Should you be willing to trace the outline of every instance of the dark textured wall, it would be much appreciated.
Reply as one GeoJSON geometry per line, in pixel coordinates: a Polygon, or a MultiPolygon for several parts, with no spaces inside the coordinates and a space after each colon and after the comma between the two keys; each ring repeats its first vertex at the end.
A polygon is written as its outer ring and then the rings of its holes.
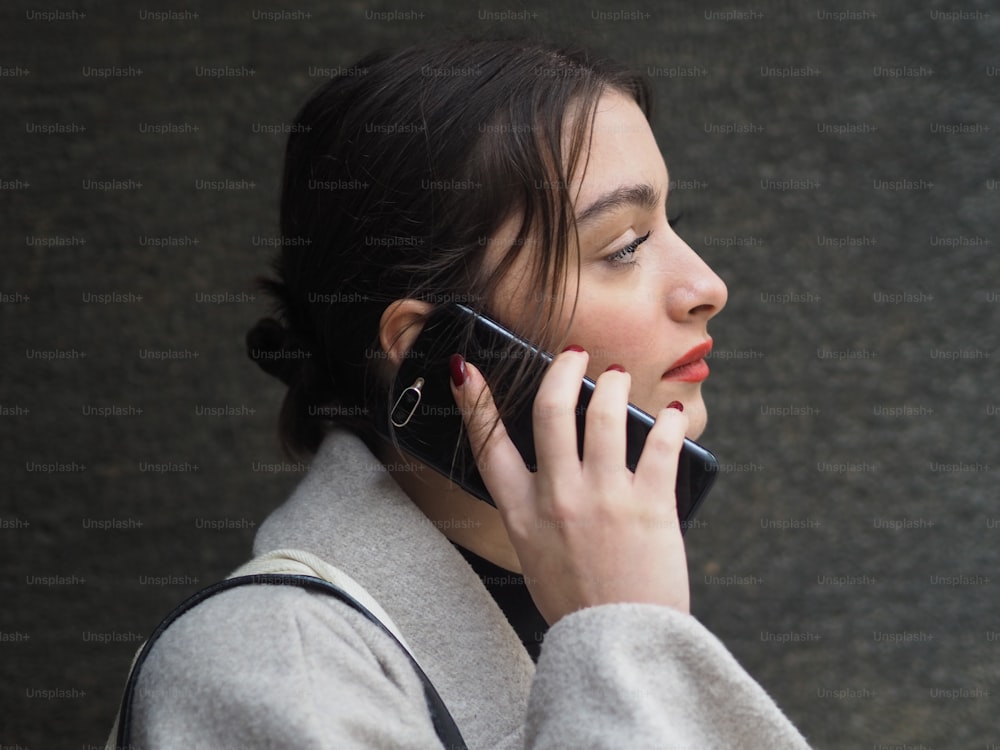
{"type": "Polygon", "coordinates": [[[274,427],[282,390],[243,356],[243,332],[268,308],[249,283],[270,256],[284,124],[329,66],[344,66],[371,49],[453,30],[541,34],[598,47],[649,72],[658,96],[656,131],[676,185],[671,204],[686,215],[679,231],[729,283],[730,305],[711,327],[717,347],[706,391],[712,417],[702,441],[718,453],[727,469],[688,538],[695,613],[716,632],[819,748],[1000,747],[996,720],[1000,673],[997,456],[1000,265],[997,255],[1000,14],[985,1],[851,4],[771,3],[668,3],[528,5],[528,19],[487,16],[456,1],[379,5],[303,2],[282,7],[298,14],[281,21],[258,14],[278,6],[230,1],[193,4],[166,21],[125,3],[79,3],[7,5],[0,28],[2,301],[0,707],[3,746],[88,748],[104,741],[133,650],[172,604],[245,560],[256,525],[296,483],[302,467],[282,465],[274,427]],[[387,11],[413,11],[421,17],[389,19],[387,11]],[[204,407],[227,407],[233,415],[211,416],[204,407]]]}

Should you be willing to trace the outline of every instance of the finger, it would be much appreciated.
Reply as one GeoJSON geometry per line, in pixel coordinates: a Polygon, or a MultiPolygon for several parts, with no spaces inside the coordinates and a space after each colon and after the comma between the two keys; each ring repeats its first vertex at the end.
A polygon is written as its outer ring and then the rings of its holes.
{"type": "Polygon", "coordinates": [[[485,484],[498,508],[504,514],[513,507],[527,501],[531,492],[531,475],[517,449],[511,441],[500,418],[488,386],[480,371],[470,363],[464,362],[464,382],[457,386],[453,377],[451,381],[452,392],[461,411],[477,466],[485,484]]]}
{"type": "Polygon", "coordinates": [[[634,487],[653,502],[669,506],[675,518],[677,504],[675,487],[677,478],[679,458],[688,424],[688,417],[682,412],[673,408],[664,408],[658,413],[653,427],[648,434],[635,471],[634,487]]]}
{"type": "Polygon", "coordinates": [[[597,378],[596,385],[587,408],[584,447],[583,469],[587,481],[602,487],[613,486],[622,482],[626,469],[626,426],[628,397],[631,379],[628,373],[609,369],[597,378]]]}
{"type": "Polygon", "coordinates": [[[561,474],[565,477],[566,473],[580,470],[580,460],[577,444],[576,408],[589,357],[585,351],[567,350],[555,357],[542,380],[532,407],[533,433],[540,475],[547,477],[549,481],[558,481],[561,474]]]}

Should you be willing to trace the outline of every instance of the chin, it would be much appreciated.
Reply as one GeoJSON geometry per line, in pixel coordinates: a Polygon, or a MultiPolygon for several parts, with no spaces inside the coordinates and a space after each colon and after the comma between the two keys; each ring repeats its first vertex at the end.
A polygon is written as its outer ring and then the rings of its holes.
{"type": "Polygon", "coordinates": [[[686,408],[685,410],[689,415],[689,425],[685,435],[688,439],[697,440],[704,431],[707,424],[707,412],[703,403],[699,403],[697,406],[693,405],[690,409],[686,408]]]}
{"type": "Polygon", "coordinates": [[[685,412],[688,416],[689,421],[689,425],[685,436],[692,440],[697,440],[706,429],[708,419],[706,406],[699,392],[697,399],[692,399],[690,403],[685,402],[685,412]]]}

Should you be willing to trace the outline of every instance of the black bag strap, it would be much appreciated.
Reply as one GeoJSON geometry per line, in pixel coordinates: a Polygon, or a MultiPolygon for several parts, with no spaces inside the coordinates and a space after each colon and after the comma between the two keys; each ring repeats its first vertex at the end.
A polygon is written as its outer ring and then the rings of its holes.
{"type": "Polygon", "coordinates": [[[435,730],[444,747],[450,750],[466,750],[466,745],[458,728],[443,701],[427,676],[409,651],[377,617],[359,602],[337,586],[323,579],[302,575],[291,575],[260,574],[236,577],[216,583],[196,593],[180,604],[164,618],[143,646],[134,663],[126,684],[120,708],[116,743],[115,747],[121,750],[131,750],[131,723],[135,689],[140,669],[157,640],[174,621],[191,609],[215,594],[244,585],[288,585],[331,595],[350,606],[376,625],[398,645],[406,655],[423,685],[426,701],[435,730]]]}

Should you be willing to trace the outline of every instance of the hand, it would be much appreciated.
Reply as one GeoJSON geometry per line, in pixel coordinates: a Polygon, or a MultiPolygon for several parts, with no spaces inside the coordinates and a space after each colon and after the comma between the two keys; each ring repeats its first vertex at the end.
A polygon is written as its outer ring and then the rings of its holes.
{"type": "Polygon", "coordinates": [[[599,376],[587,411],[583,461],[578,455],[575,411],[581,382],[589,360],[588,353],[568,350],[555,357],[541,383],[532,410],[538,472],[530,472],[497,416],[496,407],[481,372],[469,363],[455,362],[460,375],[464,365],[464,382],[457,386],[453,375],[452,391],[463,413],[479,471],[500,512],[536,606],[549,625],[579,609],[608,603],[641,602],[670,606],[687,613],[689,609],[689,588],[686,557],[676,506],[675,487],[678,461],[688,420],[679,409],[661,409],[648,436],[634,475],[626,466],[626,420],[630,375],[612,369],[599,376]]]}

